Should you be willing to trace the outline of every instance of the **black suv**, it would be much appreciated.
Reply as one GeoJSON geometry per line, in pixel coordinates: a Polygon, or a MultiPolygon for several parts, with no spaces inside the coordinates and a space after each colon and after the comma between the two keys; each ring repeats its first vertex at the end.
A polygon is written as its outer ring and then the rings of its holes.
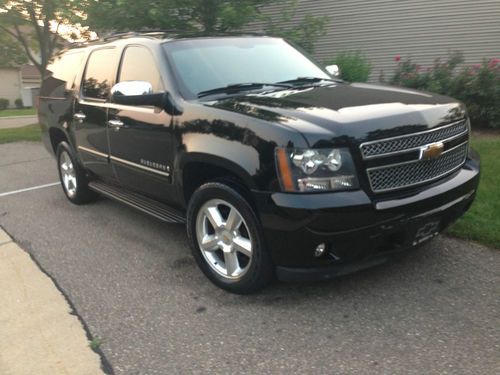
{"type": "Polygon", "coordinates": [[[39,114],[45,147],[56,156],[61,182],[68,200],[79,205],[92,201],[100,193],[170,223],[186,223],[188,237],[196,262],[208,278],[218,286],[235,293],[247,293],[267,285],[275,276],[282,280],[325,279],[378,264],[430,239],[463,214],[473,202],[479,179],[479,159],[469,146],[470,123],[464,106],[452,98],[400,88],[343,82],[281,38],[241,36],[167,38],[164,34],[127,34],[73,48],[58,54],[49,68],[40,93],[39,114]]]}

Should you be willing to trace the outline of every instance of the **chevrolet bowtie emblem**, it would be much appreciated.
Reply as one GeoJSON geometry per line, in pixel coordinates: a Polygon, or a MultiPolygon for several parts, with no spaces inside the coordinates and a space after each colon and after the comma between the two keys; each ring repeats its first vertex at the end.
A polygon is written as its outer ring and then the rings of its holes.
{"type": "Polygon", "coordinates": [[[441,142],[437,142],[421,147],[420,150],[420,160],[432,160],[438,158],[442,153],[444,148],[444,144],[441,142]]]}

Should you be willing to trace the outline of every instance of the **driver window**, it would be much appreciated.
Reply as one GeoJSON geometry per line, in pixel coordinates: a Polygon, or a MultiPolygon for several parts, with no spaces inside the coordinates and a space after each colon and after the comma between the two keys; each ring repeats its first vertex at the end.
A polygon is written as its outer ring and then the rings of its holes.
{"type": "Polygon", "coordinates": [[[130,46],[125,49],[121,64],[119,78],[118,82],[127,81],[145,81],[151,83],[154,93],[156,93],[164,91],[160,75],[158,71],[153,57],[151,53],[147,48],[136,46],[130,46]]]}

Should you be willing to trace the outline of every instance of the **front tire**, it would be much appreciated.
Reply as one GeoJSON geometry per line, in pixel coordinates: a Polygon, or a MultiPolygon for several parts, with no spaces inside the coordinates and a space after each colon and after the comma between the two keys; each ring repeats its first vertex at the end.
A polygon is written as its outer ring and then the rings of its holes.
{"type": "Polygon", "coordinates": [[[236,190],[222,183],[212,182],[203,185],[195,191],[189,203],[187,215],[187,227],[188,237],[195,260],[205,275],[216,285],[230,292],[241,294],[252,293],[266,286],[272,279],[274,271],[271,259],[264,245],[264,240],[260,223],[253,209],[245,198],[236,190]]]}
{"type": "Polygon", "coordinates": [[[88,182],[85,172],[78,162],[69,144],[65,142],[62,142],[58,145],[56,155],[60,181],[64,192],[68,200],[73,203],[79,205],[88,203],[94,201],[98,195],[89,189],[88,182]]]}

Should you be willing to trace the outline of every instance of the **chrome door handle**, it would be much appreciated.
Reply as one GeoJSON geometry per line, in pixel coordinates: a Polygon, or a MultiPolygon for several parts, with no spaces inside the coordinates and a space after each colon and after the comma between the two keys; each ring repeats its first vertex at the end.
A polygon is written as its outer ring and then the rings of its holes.
{"type": "Polygon", "coordinates": [[[74,120],[75,120],[81,123],[82,122],[86,119],[86,115],[82,113],[75,113],[73,116],[74,120]]]}
{"type": "Polygon", "coordinates": [[[110,120],[109,119],[108,124],[111,127],[115,129],[113,130],[119,130],[125,124],[122,121],[118,120],[110,120]]]}

